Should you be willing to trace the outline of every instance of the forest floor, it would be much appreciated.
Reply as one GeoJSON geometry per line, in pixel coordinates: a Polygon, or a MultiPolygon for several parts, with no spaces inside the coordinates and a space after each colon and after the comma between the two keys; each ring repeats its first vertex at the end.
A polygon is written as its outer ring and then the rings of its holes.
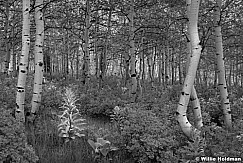
{"type": "MultiPolygon", "coordinates": [[[[179,99],[181,85],[169,86],[165,89],[159,86],[155,88],[150,87],[149,82],[144,82],[145,88],[143,92],[143,96],[139,98],[137,103],[133,104],[129,103],[129,93],[118,87],[117,78],[112,78],[106,79],[104,88],[99,91],[96,80],[91,78],[90,85],[88,89],[81,85],[79,81],[75,80],[50,81],[44,84],[43,89],[41,106],[35,124],[34,136],[27,133],[28,142],[32,144],[39,159],[38,163],[95,163],[95,155],[94,151],[88,142],[89,139],[103,138],[119,149],[108,153],[106,158],[99,156],[103,159],[99,162],[106,163],[131,163],[135,162],[150,163],[163,162],[162,159],[169,163],[184,162],[195,162],[195,158],[199,156],[213,156],[242,157],[243,161],[243,89],[240,87],[234,87],[230,88],[230,97],[233,121],[233,131],[229,132],[222,126],[217,126],[216,121],[212,122],[212,116],[218,115],[217,121],[223,124],[222,113],[220,109],[220,99],[216,89],[209,86],[207,89],[196,86],[202,110],[205,137],[202,142],[190,142],[182,132],[175,117],[175,113],[179,99]],[[62,138],[58,136],[58,129],[60,109],[63,103],[63,98],[64,92],[67,87],[71,88],[74,92],[78,100],[76,105],[81,115],[85,120],[86,128],[84,132],[85,136],[80,138],[78,137],[66,143],[62,138]],[[129,108],[126,114],[119,121],[120,129],[112,120],[111,116],[116,105],[122,108],[129,108]],[[199,152],[203,148],[203,154],[199,152]]],[[[9,108],[14,109],[17,78],[2,81],[1,103],[9,108]]],[[[30,105],[32,96],[33,77],[27,78],[26,93],[26,110],[30,109],[30,105]]],[[[192,109],[188,109],[188,117],[191,123],[193,121],[192,109]]]]}

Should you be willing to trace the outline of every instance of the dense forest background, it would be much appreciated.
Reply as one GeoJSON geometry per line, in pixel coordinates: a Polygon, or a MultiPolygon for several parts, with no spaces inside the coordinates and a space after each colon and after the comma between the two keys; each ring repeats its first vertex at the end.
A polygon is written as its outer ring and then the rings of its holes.
{"type": "Polygon", "coordinates": [[[0,162],[26,162],[69,163],[82,162],[86,163],[99,162],[130,163],[182,162],[215,161],[211,160],[203,160],[205,156],[214,158],[219,157],[227,159],[234,159],[240,163],[243,159],[243,116],[243,21],[243,2],[239,0],[185,0],[61,0],[6,0],[0,2],[0,107],[0,162]]]}

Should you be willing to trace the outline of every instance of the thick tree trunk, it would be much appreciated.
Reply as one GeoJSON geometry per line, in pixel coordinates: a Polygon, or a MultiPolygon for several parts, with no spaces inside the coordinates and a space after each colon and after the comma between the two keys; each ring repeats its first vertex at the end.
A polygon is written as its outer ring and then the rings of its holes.
{"type": "Polygon", "coordinates": [[[28,67],[28,59],[30,47],[30,18],[29,14],[30,10],[30,0],[23,0],[23,18],[22,37],[22,52],[20,57],[19,70],[18,81],[17,86],[16,105],[16,111],[15,113],[16,119],[22,122],[26,121],[25,120],[24,110],[25,102],[25,89],[26,79],[28,67]]]}
{"type": "Polygon", "coordinates": [[[190,39],[191,43],[192,53],[190,57],[190,62],[188,68],[188,69],[181,94],[177,110],[177,115],[178,121],[181,127],[183,132],[189,137],[191,137],[192,132],[195,129],[188,120],[187,117],[187,108],[190,97],[190,95],[192,91],[195,78],[201,52],[201,47],[198,32],[198,25],[197,27],[198,20],[198,16],[200,0],[193,0],[191,4],[190,12],[189,17],[189,31],[190,39]]]}
{"type": "Polygon", "coordinates": [[[43,51],[44,33],[44,24],[42,8],[43,6],[43,0],[36,0],[35,5],[35,15],[36,31],[35,50],[35,66],[34,85],[32,103],[32,107],[31,112],[34,116],[35,115],[39,108],[41,100],[42,88],[43,73],[44,69],[43,55],[43,51]]]}
{"type": "MultiPolygon", "coordinates": [[[[190,100],[192,104],[194,114],[195,124],[195,125],[198,129],[202,127],[203,125],[202,119],[201,108],[199,100],[197,96],[197,93],[195,88],[193,84],[191,95],[190,93],[190,100]]],[[[192,50],[191,43],[189,38],[188,36],[187,45],[188,51],[186,67],[186,71],[187,73],[190,62],[190,57],[192,54],[192,50]]],[[[190,8],[191,6],[191,0],[187,0],[187,15],[189,19],[190,8]]],[[[189,24],[188,26],[188,31],[189,29],[189,24]]]]}
{"type": "Polygon", "coordinates": [[[224,59],[223,52],[222,37],[221,30],[220,17],[221,11],[220,13],[222,1],[220,0],[216,0],[215,15],[215,21],[214,19],[215,25],[215,34],[216,50],[218,74],[218,86],[220,91],[221,101],[221,108],[222,108],[225,120],[225,124],[228,129],[231,129],[232,127],[231,111],[230,107],[229,96],[227,90],[226,80],[225,73],[224,59]]]}

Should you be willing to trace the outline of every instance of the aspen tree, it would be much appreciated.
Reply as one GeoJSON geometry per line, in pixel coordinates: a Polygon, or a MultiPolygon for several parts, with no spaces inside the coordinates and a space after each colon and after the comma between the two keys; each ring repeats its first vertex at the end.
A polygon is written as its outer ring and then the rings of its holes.
{"type": "Polygon", "coordinates": [[[40,102],[41,102],[42,86],[43,73],[44,69],[43,54],[43,50],[44,32],[44,24],[42,8],[43,8],[43,0],[36,0],[35,5],[35,16],[36,30],[35,50],[34,48],[35,55],[35,67],[34,84],[33,95],[31,104],[32,104],[31,114],[35,115],[39,108],[40,102]]]}
{"type": "Polygon", "coordinates": [[[30,47],[30,18],[29,14],[30,10],[30,0],[23,0],[23,10],[22,8],[23,13],[23,17],[22,36],[22,50],[20,58],[19,68],[19,72],[17,86],[16,105],[15,115],[17,120],[24,122],[25,120],[24,112],[25,98],[25,88],[26,80],[28,65],[28,59],[30,47]]]}
{"type": "Polygon", "coordinates": [[[84,62],[82,70],[82,83],[86,85],[88,85],[89,79],[90,78],[89,73],[89,65],[90,61],[89,50],[89,36],[90,20],[90,11],[89,0],[86,0],[86,10],[85,25],[86,23],[84,38],[85,36],[84,52],[84,62]]]}
{"type": "Polygon", "coordinates": [[[190,57],[190,62],[188,68],[188,69],[184,83],[179,102],[177,110],[177,115],[178,121],[181,127],[183,132],[189,137],[191,137],[192,132],[194,128],[188,120],[187,117],[187,108],[190,97],[192,90],[195,78],[198,65],[202,48],[201,48],[198,31],[198,25],[197,27],[198,20],[198,16],[200,0],[192,0],[189,16],[189,31],[190,39],[191,43],[192,53],[190,57]]]}
{"type": "MultiPolygon", "coordinates": [[[[97,48],[98,44],[98,38],[97,38],[99,30],[99,23],[98,25],[99,18],[99,14],[98,10],[99,6],[99,2],[96,7],[97,9],[96,13],[95,14],[95,33],[96,37],[93,39],[95,39],[94,43],[95,59],[96,67],[95,65],[95,70],[97,79],[99,79],[100,75],[99,63],[98,50],[98,46],[97,48]]],[[[99,85],[101,85],[101,79],[99,82],[99,85]]]]}
{"type": "Polygon", "coordinates": [[[135,102],[137,97],[137,84],[136,63],[135,47],[134,42],[134,0],[131,0],[130,3],[131,3],[130,6],[129,21],[129,25],[130,39],[129,37],[130,44],[130,48],[129,50],[131,58],[131,92],[132,102],[135,102]]]}
{"type": "Polygon", "coordinates": [[[107,67],[108,67],[107,64],[107,59],[108,49],[110,37],[111,29],[111,24],[112,8],[112,0],[109,0],[109,3],[110,7],[108,15],[107,28],[107,35],[105,40],[105,44],[104,53],[100,55],[104,55],[101,58],[100,62],[101,66],[100,80],[99,83],[101,89],[102,85],[102,81],[105,75],[107,67]]]}
{"type": "Polygon", "coordinates": [[[231,129],[232,127],[231,112],[229,98],[227,90],[226,80],[225,73],[225,69],[223,51],[222,39],[220,17],[221,11],[221,7],[222,1],[220,0],[216,0],[214,23],[215,35],[216,48],[217,66],[218,82],[218,86],[220,91],[221,103],[221,107],[223,111],[225,124],[228,129],[231,129]]]}
{"type": "Polygon", "coordinates": [[[169,51],[168,42],[167,41],[165,42],[166,46],[165,44],[164,55],[165,60],[164,67],[164,82],[165,84],[164,85],[165,89],[168,85],[168,81],[169,77],[168,72],[169,74],[168,70],[169,72],[168,68],[169,70],[169,51]]]}
{"type": "MultiPolygon", "coordinates": [[[[129,87],[129,81],[130,75],[129,71],[130,61],[130,57],[129,52],[128,54],[126,50],[125,49],[124,55],[125,61],[124,65],[125,71],[125,80],[124,85],[125,87],[129,87]]],[[[125,27],[126,23],[126,19],[124,16],[123,24],[125,27]]],[[[123,32],[125,33],[125,31],[126,33],[125,28],[123,32]]]]}
{"type": "MultiPolygon", "coordinates": [[[[195,125],[197,128],[201,128],[203,125],[202,120],[201,109],[199,100],[197,96],[196,90],[193,84],[191,95],[190,93],[190,100],[192,104],[195,120],[195,125]]],[[[191,53],[191,43],[189,37],[188,38],[187,43],[188,53],[186,67],[186,73],[187,71],[189,66],[191,53]]],[[[190,9],[191,5],[191,0],[188,0],[186,1],[187,5],[187,17],[189,18],[190,9]]],[[[188,28],[189,30],[189,27],[188,28]]]]}
{"type": "Polygon", "coordinates": [[[6,52],[5,56],[5,60],[4,63],[5,61],[4,68],[4,73],[7,73],[9,68],[10,58],[10,43],[8,31],[9,27],[9,1],[7,0],[5,0],[6,16],[5,23],[5,27],[4,31],[5,35],[5,48],[6,52]]]}

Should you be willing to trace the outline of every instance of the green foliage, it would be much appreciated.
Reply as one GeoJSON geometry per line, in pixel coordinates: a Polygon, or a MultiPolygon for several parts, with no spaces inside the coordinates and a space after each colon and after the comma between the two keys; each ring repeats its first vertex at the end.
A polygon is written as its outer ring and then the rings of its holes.
{"type": "Polygon", "coordinates": [[[95,89],[90,89],[85,95],[81,95],[80,100],[80,111],[84,114],[86,114],[90,116],[101,117],[105,117],[109,118],[109,117],[112,113],[113,108],[117,105],[122,105],[126,102],[114,93],[116,92],[114,91],[113,91],[108,88],[105,88],[99,91],[95,89]]]}
{"type": "Polygon", "coordinates": [[[194,129],[193,128],[192,135],[192,140],[188,141],[187,140],[187,144],[183,146],[179,150],[180,155],[181,159],[179,159],[183,162],[186,162],[190,160],[190,162],[196,162],[196,157],[205,156],[204,150],[206,146],[206,142],[204,137],[202,136],[201,131],[194,129]]]}
{"type": "Polygon", "coordinates": [[[60,120],[60,124],[58,126],[59,136],[65,138],[66,142],[67,141],[77,138],[75,137],[81,137],[85,135],[81,133],[85,128],[84,125],[87,124],[82,122],[86,119],[84,119],[80,116],[79,111],[76,106],[75,103],[77,100],[74,93],[73,92],[70,88],[66,88],[66,91],[63,97],[64,103],[63,101],[63,105],[61,108],[65,110],[63,110],[61,115],[59,115],[60,120]]]}
{"type": "Polygon", "coordinates": [[[233,102],[231,106],[232,116],[233,121],[238,120],[242,120],[243,118],[243,96],[239,97],[241,98],[236,98],[233,102]]]}
{"type": "Polygon", "coordinates": [[[103,138],[97,138],[95,143],[93,140],[89,139],[88,140],[89,145],[90,145],[95,152],[95,154],[94,159],[97,160],[101,160],[103,156],[105,160],[109,152],[118,150],[118,148],[117,148],[113,146],[112,146],[110,141],[106,140],[103,138]]]}
{"type": "Polygon", "coordinates": [[[182,85],[176,85],[174,86],[168,86],[168,87],[165,92],[166,96],[163,97],[167,97],[169,101],[179,101],[180,93],[181,95],[182,85]]]}
{"type": "Polygon", "coordinates": [[[205,138],[207,145],[205,148],[205,154],[208,156],[216,156],[214,157],[220,156],[225,157],[223,156],[239,157],[243,157],[243,147],[242,149],[243,143],[243,138],[242,140],[243,133],[243,129],[242,124],[243,126],[243,121],[240,121],[234,125],[234,129],[230,132],[221,127],[214,125],[203,128],[202,132],[206,133],[205,134],[205,138]]]}
{"type": "Polygon", "coordinates": [[[61,97],[62,93],[60,91],[61,88],[56,85],[58,84],[55,84],[51,82],[43,86],[42,97],[42,106],[48,110],[53,109],[51,110],[57,109],[54,111],[58,111],[58,109],[61,105],[59,104],[61,104],[62,96],[61,97]]]}
{"type": "Polygon", "coordinates": [[[156,162],[176,162],[179,160],[175,156],[175,152],[176,146],[180,144],[176,141],[175,132],[173,128],[173,124],[167,119],[168,117],[165,110],[164,113],[164,117],[159,117],[154,113],[150,110],[146,110],[146,109],[135,106],[129,106],[124,108],[116,107],[114,113],[113,120],[117,125],[125,142],[125,147],[133,156],[138,162],[142,162],[146,163],[158,161],[156,162]]]}
{"type": "Polygon", "coordinates": [[[0,162],[5,162],[3,161],[14,163],[32,163],[37,162],[38,158],[35,153],[34,149],[29,145],[27,143],[27,139],[25,135],[24,128],[23,124],[19,122],[10,114],[11,112],[5,108],[1,107],[0,110],[0,120],[1,118],[0,125],[0,162]]]}

